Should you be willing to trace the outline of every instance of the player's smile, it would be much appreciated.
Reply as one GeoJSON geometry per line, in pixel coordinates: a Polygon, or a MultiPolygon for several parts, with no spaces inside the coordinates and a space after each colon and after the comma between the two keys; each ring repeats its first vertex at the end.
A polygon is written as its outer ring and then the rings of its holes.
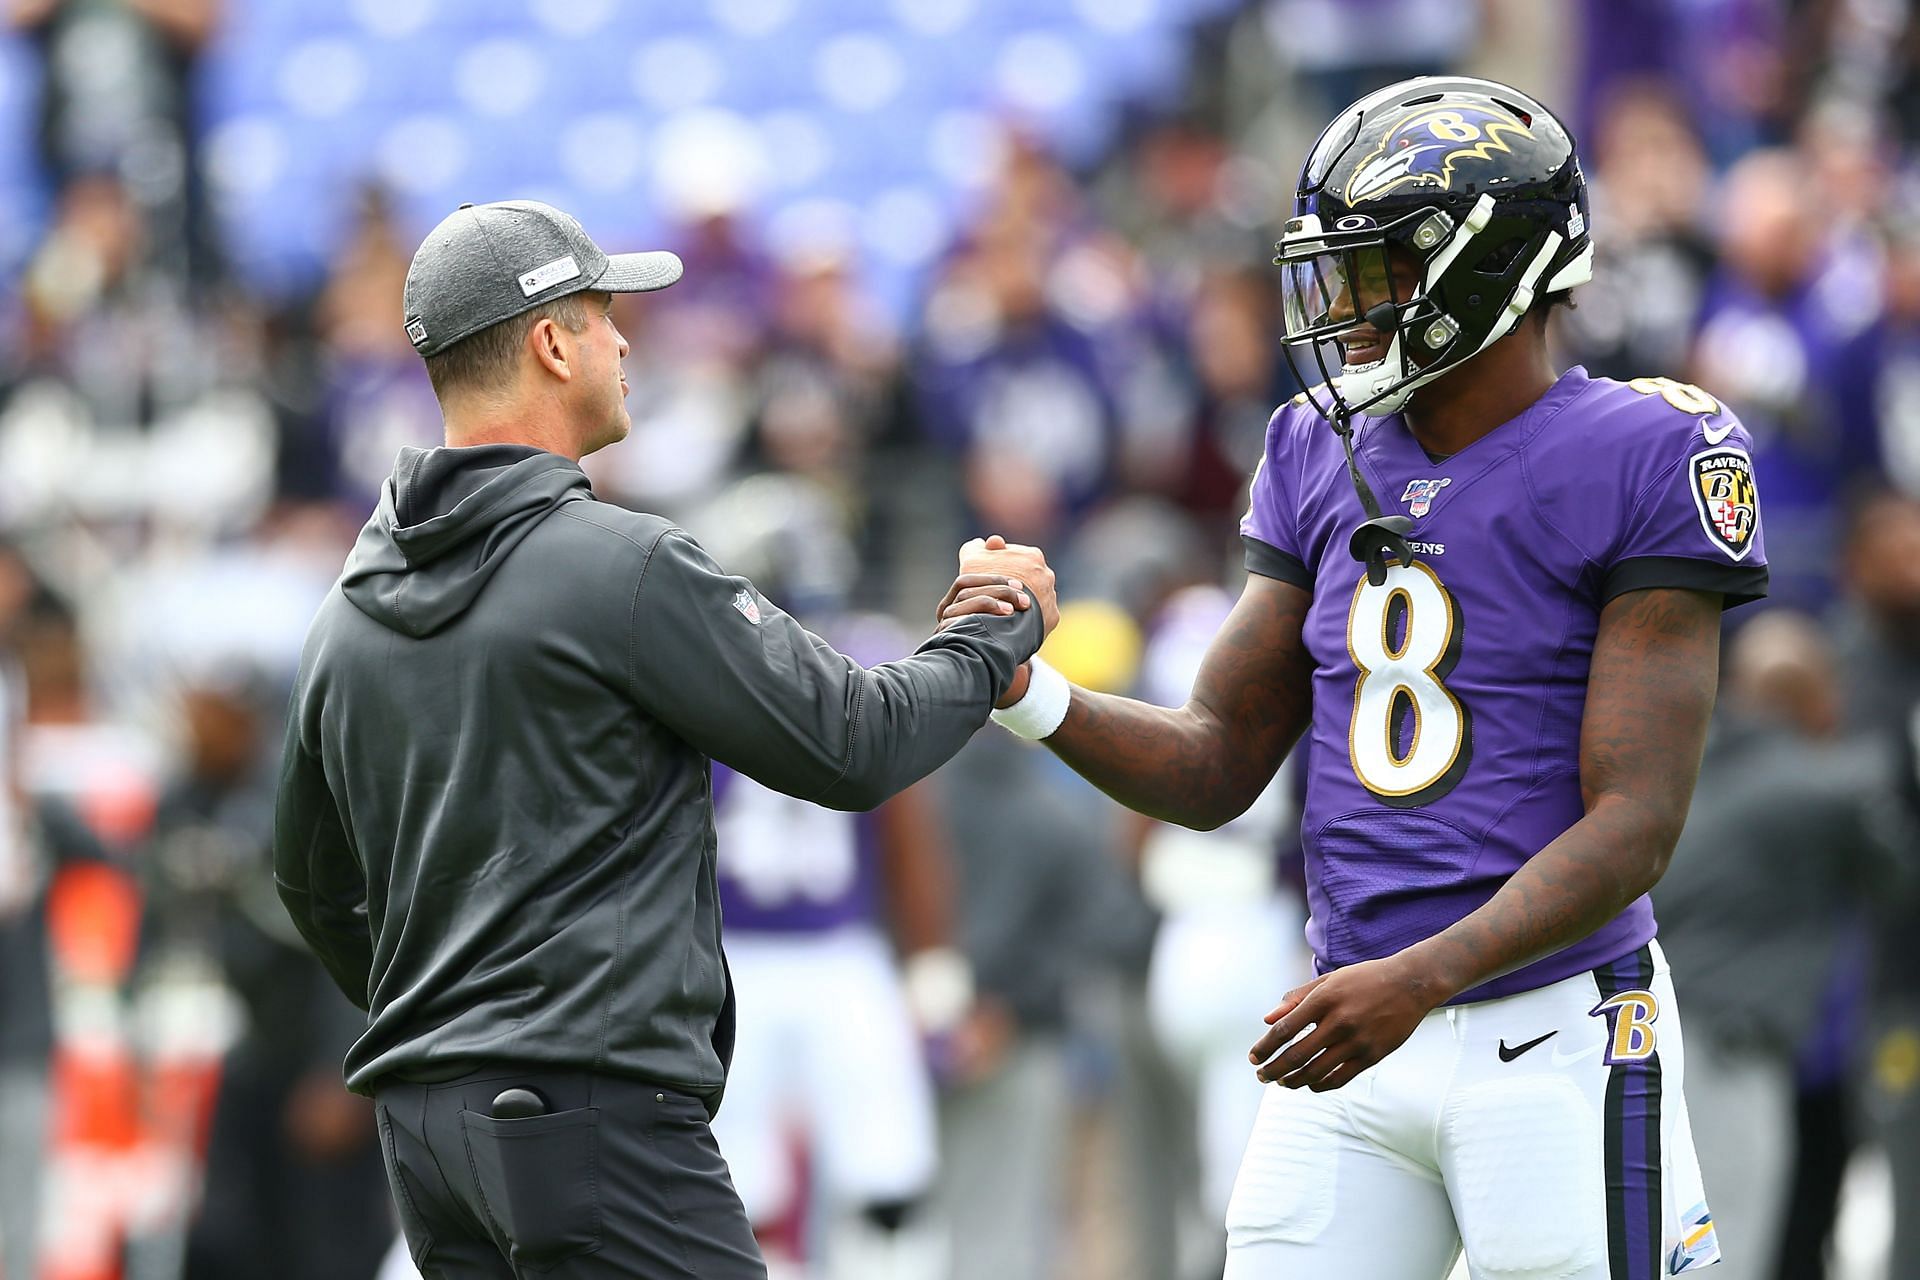
{"type": "Polygon", "coordinates": [[[1369,324],[1343,333],[1337,339],[1342,351],[1343,363],[1350,370],[1376,363],[1387,355],[1389,344],[1388,337],[1369,324]]]}

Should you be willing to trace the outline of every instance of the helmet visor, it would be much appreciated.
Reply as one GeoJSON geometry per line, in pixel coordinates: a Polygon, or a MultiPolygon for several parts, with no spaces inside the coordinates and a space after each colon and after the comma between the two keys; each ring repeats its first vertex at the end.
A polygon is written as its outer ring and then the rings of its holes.
{"type": "Polygon", "coordinates": [[[1376,240],[1370,244],[1289,254],[1283,251],[1279,259],[1286,341],[1299,343],[1328,341],[1364,322],[1368,312],[1384,303],[1399,308],[1407,300],[1400,295],[1384,240],[1376,240]]]}

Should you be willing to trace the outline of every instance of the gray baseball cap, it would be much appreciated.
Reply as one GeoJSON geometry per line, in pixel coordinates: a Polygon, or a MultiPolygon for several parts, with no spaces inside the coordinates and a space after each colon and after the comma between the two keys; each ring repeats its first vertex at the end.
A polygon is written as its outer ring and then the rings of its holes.
{"type": "Polygon", "coordinates": [[[622,293],[645,292],[664,288],[680,279],[684,267],[675,253],[660,251],[608,255],[591,240],[577,219],[549,205],[532,201],[506,201],[480,205],[464,204],[431,231],[414,254],[406,276],[403,305],[405,329],[414,347],[423,357],[435,355],[469,335],[568,294],[588,290],[622,293]]]}

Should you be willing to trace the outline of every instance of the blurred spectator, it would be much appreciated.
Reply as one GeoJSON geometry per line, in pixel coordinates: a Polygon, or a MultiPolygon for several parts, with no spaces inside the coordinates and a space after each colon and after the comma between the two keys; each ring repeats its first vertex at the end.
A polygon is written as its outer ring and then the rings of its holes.
{"type": "Polygon", "coordinates": [[[1734,407],[1753,438],[1755,468],[1765,487],[1769,530],[1782,551],[1770,564],[1775,602],[1819,608],[1830,599],[1837,544],[1836,507],[1849,483],[1872,472],[1877,460],[1872,415],[1872,365],[1878,297],[1851,257],[1826,239],[1831,227],[1800,159],[1792,152],[1771,149],[1746,155],[1730,172],[1721,195],[1722,261],[1702,308],[1692,362],[1693,380],[1734,407]]]}
{"type": "Polygon", "coordinates": [[[1261,180],[1264,169],[1236,152],[1225,137],[1192,119],[1177,119],[1151,128],[1131,147],[1118,152],[1095,197],[1113,226],[1146,257],[1160,286],[1184,297],[1206,271],[1249,262],[1263,266],[1267,246],[1257,231],[1273,211],[1274,192],[1261,180]]]}
{"type": "Polygon", "coordinates": [[[52,224],[24,273],[25,322],[14,378],[50,375],[62,379],[100,421],[116,424],[139,424],[188,400],[213,376],[208,352],[194,351],[180,295],[150,275],[153,246],[125,185],[110,175],[82,175],[63,184],[52,224]]]}
{"type": "Polygon", "coordinates": [[[148,894],[144,966],[157,976],[208,968],[239,995],[245,1028],[224,1059],[198,1213],[188,1245],[187,1274],[199,1280],[248,1280],[269,1274],[307,1280],[371,1276],[393,1231],[388,1193],[369,1104],[342,1087],[338,1062],[364,1027],[365,1016],[345,1001],[290,926],[273,890],[269,857],[276,762],[263,744],[276,738],[265,719],[279,695],[244,678],[244,668],[220,681],[189,686],[180,697],[185,769],[162,795],[144,868],[148,894]]]}
{"type": "Polygon", "coordinates": [[[51,180],[61,186],[84,175],[114,174],[126,183],[147,233],[160,245],[159,261],[184,282],[209,280],[215,262],[205,223],[197,161],[198,141],[195,58],[220,23],[222,0],[8,0],[6,19],[37,42],[44,66],[39,124],[41,157],[51,180]]]}
{"type": "MultiPolygon", "coordinates": [[[[1882,488],[1859,494],[1849,511],[1843,565],[1848,598],[1834,625],[1839,669],[1844,681],[1848,727],[1904,744],[1908,772],[1903,781],[1912,800],[1914,717],[1920,713],[1920,500],[1882,488]]],[[[1920,901],[1909,896],[1877,931],[1873,1020],[1877,1034],[1872,1077],[1875,1127],[1892,1166],[1895,1215],[1894,1261],[1889,1276],[1920,1274],[1920,999],[1920,901]]]]}
{"type": "MultiPolygon", "coordinates": [[[[1841,573],[1845,594],[1832,623],[1844,699],[1845,724],[1851,732],[1878,732],[1890,737],[1905,731],[1908,712],[1920,702],[1920,499],[1885,487],[1870,485],[1853,494],[1844,515],[1841,573]]],[[[1900,966],[1919,975],[1920,966],[1900,966]]]]}
{"type": "Polygon", "coordinates": [[[912,492],[889,492],[888,479],[898,484],[904,477],[885,475],[880,464],[882,450],[898,445],[899,348],[885,316],[858,287],[848,245],[820,243],[793,248],[778,265],[765,352],[749,374],[755,406],[738,465],[789,473],[830,494],[857,545],[862,571],[850,588],[852,604],[871,605],[885,599],[877,585],[892,568],[894,542],[887,534],[902,521],[925,520],[925,511],[912,506],[912,492]]]}
{"type": "Polygon", "coordinates": [[[1283,61],[1299,73],[1316,99],[1305,106],[1306,114],[1323,120],[1372,90],[1402,79],[1452,65],[1471,48],[1478,22],[1478,5],[1443,0],[1266,0],[1265,15],[1270,36],[1283,61]]]}
{"type": "Polygon", "coordinates": [[[1106,834],[1084,788],[1068,791],[1031,745],[1003,733],[978,735],[942,772],[946,821],[953,836],[959,878],[960,936],[974,970],[979,998],[974,1010],[943,1045],[937,1065],[946,1087],[941,1101],[939,1198],[954,1241],[951,1280],[1049,1280],[1060,1270],[1069,1145],[1076,1113],[1067,1044],[1069,998],[1088,949],[1108,924],[1090,890],[1109,871],[1106,834]]]}
{"type": "Polygon", "coordinates": [[[1879,445],[1887,477],[1907,494],[1920,497],[1920,220],[1911,213],[1889,219],[1889,241],[1885,285],[1886,315],[1877,362],[1875,415],[1879,425],[1879,445]]]}
{"type": "Polygon", "coordinates": [[[1793,1169],[1816,1153],[1796,1151],[1796,1080],[1804,1047],[1821,1036],[1830,998],[1850,961],[1852,935],[1865,908],[1920,876],[1919,832],[1896,819],[1890,746],[1883,736],[1842,740],[1842,694],[1829,642],[1811,618],[1777,609],[1746,625],[1733,640],[1723,700],[1687,823],[1666,874],[1654,891],[1663,944],[1678,976],[1690,1026],[1686,1079],[1689,1113],[1717,1225],[1728,1242],[1727,1280],[1815,1274],[1805,1263],[1779,1270],[1793,1169]]]}
{"type": "Polygon", "coordinates": [[[1595,375],[1627,380],[1647,376],[1671,376],[1686,367],[1695,323],[1717,252],[1706,219],[1711,172],[1693,125],[1677,95],[1660,80],[1621,82],[1608,100],[1585,153],[1593,171],[1593,220],[1596,255],[1595,280],[1578,291],[1574,306],[1556,312],[1560,335],[1573,357],[1595,375]]]}
{"type": "Polygon", "coordinates": [[[299,461],[319,474],[287,474],[290,458],[282,457],[282,482],[299,495],[337,496],[356,514],[371,510],[401,446],[426,448],[441,444],[443,429],[438,406],[421,363],[403,328],[401,299],[412,248],[384,195],[372,187],[361,192],[357,219],[334,259],[331,273],[314,306],[319,384],[315,443],[293,441],[299,461]]]}
{"type": "Polygon", "coordinates": [[[171,523],[213,529],[257,511],[270,495],[273,425],[261,396],[248,384],[258,365],[244,307],[208,316],[189,307],[180,291],[155,269],[156,253],[125,187],[112,177],[75,178],[61,193],[53,224],[26,269],[21,341],[0,384],[12,386],[0,414],[0,518],[13,527],[75,513],[92,520],[135,521],[157,516],[171,523]]]}
{"type": "Polygon", "coordinates": [[[755,408],[751,384],[768,339],[768,320],[776,296],[774,267],[753,241],[752,232],[729,209],[703,212],[686,230],[678,248],[686,264],[685,293],[620,297],[614,314],[632,345],[626,365],[631,393],[628,403],[634,425],[628,439],[596,454],[588,464],[589,475],[613,498],[667,514],[686,511],[721,488],[738,458],[755,408]]]}
{"type": "Polygon", "coordinates": [[[53,1046],[43,896],[47,871],[41,849],[22,806],[17,772],[16,742],[25,708],[23,684],[15,653],[16,634],[24,613],[31,608],[38,584],[14,547],[0,545],[0,1276],[31,1276],[35,1270],[40,1228],[43,1152],[49,1135],[47,1063],[53,1046]]]}
{"type": "Polygon", "coordinates": [[[1590,135],[1619,81],[1651,76],[1666,81],[1686,97],[1690,112],[1705,132],[1710,154],[1722,162],[1763,142],[1779,139],[1779,128],[1789,108],[1789,54],[1783,5],[1774,0],[1580,0],[1582,53],[1575,127],[1577,138],[1590,135]]]}
{"type": "Polygon", "coordinates": [[[1197,392],[1193,415],[1180,432],[1181,453],[1149,472],[1136,472],[1139,488],[1164,493],[1196,517],[1212,548],[1238,545],[1237,522],[1245,510],[1247,484],[1263,447],[1267,422],[1276,407],[1297,389],[1284,360],[1278,359],[1278,327],[1272,283],[1261,267],[1211,273],[1202,280],[1182,335],[1197,392]]]}
{"type": "Polygon", "coordinates": [[[971,524],[1005,533],[1011,540],[1052,543],[1106,492],[1112,478],[1118,426],[1114,398],[1094,342],[1047,294],[1049,255],[1057,249],[1052,226],[1025,221],[1024,193],[1017,184],[1009,190],[1004,220],[987,228],[947,263],[927,302],[922,342],[912,362],[919,411],[930,439],[951,453],[964,474],[971,524]]]}

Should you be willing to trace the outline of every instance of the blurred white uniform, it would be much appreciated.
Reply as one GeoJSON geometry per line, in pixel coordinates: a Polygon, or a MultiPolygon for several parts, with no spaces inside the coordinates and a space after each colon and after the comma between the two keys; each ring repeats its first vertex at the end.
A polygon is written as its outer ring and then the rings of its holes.
{"type": "MultiPolygon", "coordinates": [[[[1196,1099],[1202,1206],[1213,1225],[1222,1221],[1263,1090],[1247,1060],[1247,1051],[1264,1028],[1262,1018],[1286,990],[1311,977],[1310,957],[1304,944],[1305,904],[1277,883],[1275,868],[1280,832],[1298,812],[1284,773],[1273,782],[1245,815],[1213,833],[1156,824],[1142,848],[1142,891],[1162,914],[1149,969],[1148,1001],[1154,1030],[1170,1062],[1188,1078],[1196,1099]]],[[[1160,612],[1142,660],[1141,693],[1148,701],[1178,706],[1187,700],[1207,648],[1235,603],[1230,593],[1204,585],[1177,592],[1160,612]]]]}
{"type": "Polygon", "coordinates": [[[872,1273],[857,1257],[881,1245],[862,1239],[861,1209],[915,1202],[929,1190],[936,1164],[935,1113],[930,1078],[890,946],[875,921],[879,871],[869,817],[823,809],[780,794],[715,766],[715,797],[725,948],[736,992],[738,1033],[727,1091],[713,1128],[751,1221],[764,1225],[792,1209],[798,1191],[797,1143],[809,1152],[812,1187],[829,1220],[828,1274],[872,1273]]]}

